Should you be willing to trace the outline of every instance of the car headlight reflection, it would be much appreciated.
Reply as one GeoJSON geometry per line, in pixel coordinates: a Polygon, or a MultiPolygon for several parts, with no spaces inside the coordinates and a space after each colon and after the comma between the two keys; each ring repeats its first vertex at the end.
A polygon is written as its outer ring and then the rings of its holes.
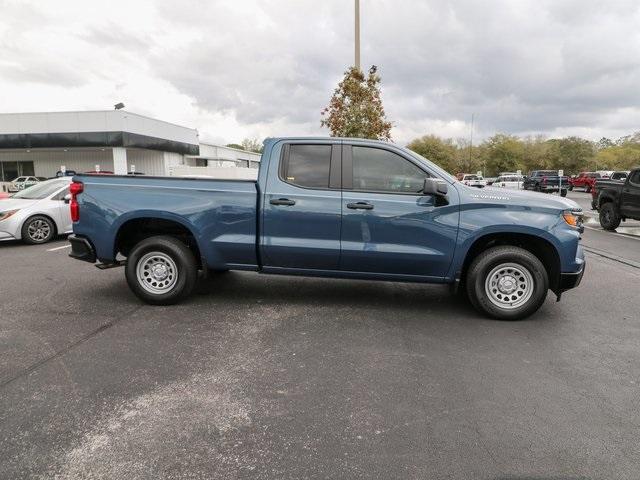
{"type": "Polygon", "coordinates": [[[5,220],[9,218],[13,215],[19,211],[19,209],[14,209],[16,210],[12,210],[1,212],[0,213],[0,221],[5,220]]]}

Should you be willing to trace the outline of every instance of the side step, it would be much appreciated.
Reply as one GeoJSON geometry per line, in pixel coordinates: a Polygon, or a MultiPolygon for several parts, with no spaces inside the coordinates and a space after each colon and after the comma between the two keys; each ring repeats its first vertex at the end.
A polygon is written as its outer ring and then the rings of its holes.
{"type": "Polygon", "coordinates": [[[126,265],[126,260],[121,260],[114,263],[99,263],[95,264],[95,267],[101,270],[103,270],[120,267],[126,265]]]}

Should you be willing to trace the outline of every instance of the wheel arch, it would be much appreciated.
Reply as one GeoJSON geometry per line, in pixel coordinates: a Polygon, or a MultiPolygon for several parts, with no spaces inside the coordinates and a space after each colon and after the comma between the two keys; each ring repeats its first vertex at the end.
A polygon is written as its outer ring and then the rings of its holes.
{"type": "Polygon", "coordinates": [[[516,246],[524,249],[535,255],[543,263],[549,279],[549,288],[553,291],[557,293],[560,286],[561,268],[561,261],[559,253],[555,245],[545,238],[541,236],[533,234],[520,232],[490,232],[482,235],[476,238],[467,250],[460,271],[459,278],[463,283],[471,263],[479,254],[495,246],[516,246]]]}
{"type": "Polygon", "coordinates": [[[179,218],[170,218],[159,216],[151,216],[146,215],[140,216],[130,217],[120,223],[114,238],[113,249],[113,259],[120,253],[127,258],[132,248],[141,241],[152,236],[165,235],[171,236],[180,240],[187,245],[194,255],[200,267],[203,263],[202,250],[196,234],[192,226],[188,224],[179,218]]]}

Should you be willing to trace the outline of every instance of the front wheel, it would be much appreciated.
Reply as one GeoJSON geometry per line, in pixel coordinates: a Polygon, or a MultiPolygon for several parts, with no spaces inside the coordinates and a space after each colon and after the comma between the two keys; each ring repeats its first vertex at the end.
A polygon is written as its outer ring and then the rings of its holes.
{"type": "Polygon", "coordinates": [[[21,235],[23,242],[30,244],[41,244],[46,243],[53,239],[56,233],[55,226],[52,220],[45,216],[37,215],[29,218],[22,226],[21,235]]]}
{"type": "Polygon", "coordinates": [[[590,186],[586,186],[585,188],[585,192],[588,193],[590,193],[592,189],[592,187],[590,186]]]}
{"type": "Polygon", "coordinates": [[[469,268],[466,279],[467,294],[473,306],[479,311],[491,317],[502,320],[517,320],[522,319],[536,312],[545,301],[549,283],[547,271],[539,259],[529,251],[518,247],[510,246],[497,246],[483,252],[474,259],[469,268]]]}
{"type": "Polygon", "coordinates": [[[567,195],[567,191],[566,189],[562,189],[560,193],[561,197],[566,197],[567,195]]]}
{"type": "Polygon", "coordinates": [[[621,218],[612,202],[607,202],[600,206],[599,213],[599,220],[601,225],[603,229],[610,231],[615,231],[621,223],[621,218]]]}
{"type": "Polygon", "coordinates": [[[155,236],[143,240],[135,246],[128,257],[125,272],[127,282],[134,294],[147,303],[155,305],[169,305],[177,303],[184,299],[192,292],[197,280],[197,265],[193,254],[185,244],[178,239],[168,236],[155,236]]]}
{"type": "Polygon", "coordinates": [[[571,185],[568,187],[569,191],[573,191],[573,185],[571,185]]]}

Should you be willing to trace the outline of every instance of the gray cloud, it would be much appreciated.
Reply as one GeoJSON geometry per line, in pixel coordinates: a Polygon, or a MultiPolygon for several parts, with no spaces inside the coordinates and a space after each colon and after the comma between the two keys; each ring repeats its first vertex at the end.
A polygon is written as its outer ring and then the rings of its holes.
{"type": "MultiPolygon", "coordinates": [[[[63,13],[37,2],[21,6],[2,0],[0,81],[42,83],[90,94],[93,87],[140,101],[140,109],[156,116],[195,125],[213,122],[200,127],[216,132],[231,119],[238,130],[274,135],[320,133],[320,112],[353,57],[353,14],[351,1],[219,0],[149,0],[112,6],[111,10],[96,9],[81,1],[63,13]],[[126,17],[120,13],[129,4],[126,17]],[[156,94],[158,102],[148,102],[156,94]]],[[[640,5],[635,1],[555,0],[425,1],[369,0],[362,2],[363,63],[378,65],[383,81],[383,98],[397,141],[404,142],[417,134],[432,133],[455,136],[466,134],[472,112],[477,115],[477,134],[540,132],[550,134],[621,135],[635,131],[640,123],[640,5]]]]}

